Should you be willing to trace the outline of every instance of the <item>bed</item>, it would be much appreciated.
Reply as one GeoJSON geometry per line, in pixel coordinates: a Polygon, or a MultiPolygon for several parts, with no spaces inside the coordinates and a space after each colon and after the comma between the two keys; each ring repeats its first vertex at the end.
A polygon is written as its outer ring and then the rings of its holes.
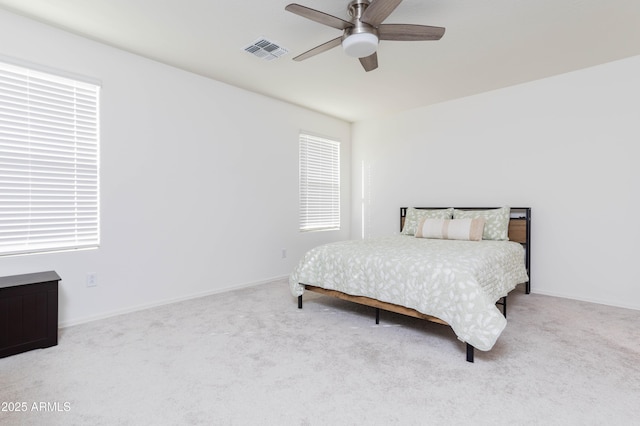
{"type": "Polygon", "coordinates": [[[519,284],[525,283],[525,292],[530,293],[531,208],[402,207],[400,211],[400,235],[360,240],[342,241],[323,245],[308,251],[291,273],[289,279],[291,293],[298,298],[298,308],[302,309],[302,296],[306,290],[373,307],[378,324],[381,309],[431,321],[450,326],[459,339],[466,344],[466,360],[474,362],[474,349],[486,351],[491,349],[506,326],[507,295],[519,284]]]}

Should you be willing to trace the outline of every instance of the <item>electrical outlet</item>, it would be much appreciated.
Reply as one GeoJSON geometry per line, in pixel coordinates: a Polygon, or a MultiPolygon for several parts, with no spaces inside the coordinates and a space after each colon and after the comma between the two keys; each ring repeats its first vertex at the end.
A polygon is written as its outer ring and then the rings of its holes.
{"type": "Polygon", "coordinates": [[[281,251],[281,255],[282,259],[286,259],[287,257],[287,249],[283,248],[281,251]]]}
{"type": "Polygon", "coordinates": [[[86,280],[86,286],[89,287],[96,287],[97,285],[97,274],[95,273],[87,273],[86,280]]]}

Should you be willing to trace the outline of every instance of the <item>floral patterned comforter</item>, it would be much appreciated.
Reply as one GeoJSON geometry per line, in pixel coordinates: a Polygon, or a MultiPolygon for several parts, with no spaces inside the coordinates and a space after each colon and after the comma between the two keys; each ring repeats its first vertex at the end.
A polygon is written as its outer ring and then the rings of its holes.
{"type": "Polygon", "coordinates": [[[461,341],[466,342],[481,350],[490,350],[506,326],[506,320],[494,303],[519,284],[528,280],[524,260],[524,248],[519,243],[506,241],[468,241],[424,239],[401,235],[390,237],[345,241],[319,246],[306,253],[289,277],[290,289],[294,296],[303,295],[304,289],[301,283],[340,291],[351,295],[364,296],[414,309],[425,314],[437,317],[447,322],[461,341]]]}

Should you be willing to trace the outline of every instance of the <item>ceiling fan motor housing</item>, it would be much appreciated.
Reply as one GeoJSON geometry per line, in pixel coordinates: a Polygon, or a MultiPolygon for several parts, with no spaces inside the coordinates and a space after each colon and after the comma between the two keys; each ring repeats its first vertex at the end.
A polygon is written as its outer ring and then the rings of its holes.
{"type": "Polygon", "coordinates": [[[376,52],[379,39],[378,30],[371,25],[360,21],[361,16],[369,5],[369,0],[355,0],[350,3],[348,8],[349,13],[352,17],[353,26],[344,30],[342,41],[342,47],[346,54],[353,57],[361,58],[369,56],[376,52]]]}

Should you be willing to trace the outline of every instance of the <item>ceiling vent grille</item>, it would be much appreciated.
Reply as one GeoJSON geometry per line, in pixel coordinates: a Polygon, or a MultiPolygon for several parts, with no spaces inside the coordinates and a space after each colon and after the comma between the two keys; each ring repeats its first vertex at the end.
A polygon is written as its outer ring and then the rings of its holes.
{"type": "Polygon", "coordinates": [[[272,60],[277,58],[288,53],[288,50],[269,40],[265,38],[261,37],[251,44],[245,47],[244,50],[249,53],[262,59],[267,60],[272,60]]]}

